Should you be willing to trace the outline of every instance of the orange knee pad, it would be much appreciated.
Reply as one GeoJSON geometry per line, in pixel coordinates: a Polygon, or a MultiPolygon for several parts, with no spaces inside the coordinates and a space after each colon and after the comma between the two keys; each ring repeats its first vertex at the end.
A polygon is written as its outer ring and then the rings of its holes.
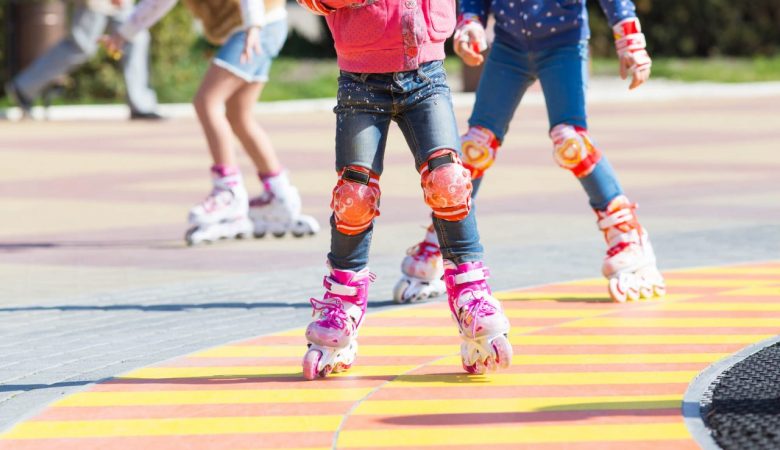
{"type": "Polygon", "coordinates": [[[496,138],[494,133],[488,129],[480,126],[474,126],[469,128],[468,132],[461,137],[461,149],[463,156],[463,163],[466,168],[470,170],[472,179],[477,179],[482,177],[487,169],[491,167],[495,160],[500,143],[496,138]]]}
{"type": "Polygon", "coordinates": [[[558,124],[550,131],[550,136],[553,141],[554,149],[554,158],[557,164],[563,168],[570,170],[576,177],[581,178],[590,174],[598,163],[602,156],[601,151],[594,146],[587,133],[587,129],[566,124],[558,124]]]}
{"type": "Polygon", "coordinates": [[[371,224],[374,218],[380,215],[379,210],[379,204],[381,193],[379,185],[379,176],[368,169],[357,166],[347,166],[339,174],[339,179],[332,193],[331,209],[334,213],[337,231],[349,235],[356,235],[366,230],[371,224]]]}
{"type": "Polygon", "coordinates": [[[471,208],[472,183],[470,174],[463,164],[455,151],[450,149],[444,149],[436,152],[424,163],[420,170],[421,178],[421,184],[423,189],[425,202],[432,208],[434,216],[447,221],[459,221],[467,216],[471,208]]]}

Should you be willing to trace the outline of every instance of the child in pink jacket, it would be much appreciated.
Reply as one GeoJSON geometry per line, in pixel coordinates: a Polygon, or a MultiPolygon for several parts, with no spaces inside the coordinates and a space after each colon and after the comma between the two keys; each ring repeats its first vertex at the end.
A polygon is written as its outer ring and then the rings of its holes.
{"type": "Polygon", "coordinates": [[[432,210],[433,226],[441,246],[449,305],[463,340],[461,351],[464,369],[470,373],[482,373],[489,369],[509,367],[513,351],[507,337],[509,323],[498,300],[493,297],[487,282],[489,271],[482,263],[483,253],[470,200],[472,185],[468,170],[463,167],[459,152],[459,137],[443,64],[445,39],[451,35],[455,26],[455,0],[298,0],[303,6],[315,13],[325,15],[334,39],[341,71],[337,101],[336,164],[338,180],[332,194],[331,249],[328,258],[330,272],[324,279],[325,293],[322,299],[311,299],[316,318],[305,331],[309,346],[303,361],[304,377],[311,379],[350,368],[358,350],[356,338],[366,310],[368,284],[374,279],[367,266],[374,218],[379,215],[380,185],[387,134],[391,121],[398,123],[412,152],[420,176],[424,200],[432,210]]]}

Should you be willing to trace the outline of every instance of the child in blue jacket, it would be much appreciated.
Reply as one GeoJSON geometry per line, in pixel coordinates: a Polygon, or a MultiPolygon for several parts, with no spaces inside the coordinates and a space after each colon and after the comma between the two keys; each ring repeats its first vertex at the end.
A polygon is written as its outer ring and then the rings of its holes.
{"type": "MultiPolygon", "coordinates": [[[[590,34],[585,0],[462,0],[460,17],[455,33],[455,51],[467,65],[476,66],[484,62],[482,51],[487,47],[484,28],[489,14],[495,16],[495,40],[485,63],[467,133],[461,139],[464,164],[471,170],[475,196],[485,172],[493,163],[513,115],[528,87],[538,78],[545,96],[555,161],[563,168],[571,171],[581,183],[598,218],[597,224],[605,236],[608,248],[601,271],[609,281],[609,293],[613,299],[620,302],[665,294],[665,283],[658,269],[647,232],[639,223],[635,213],[636,205],[626,198],[609,161],[589,137],[585,106],[588,69],[588,41],[590,34]]],[[[622,78],[632,77],[629,89],[634,89],[649,78],[651,63],[634,5],[630,0],[599,0],[613,30],[622,78]]],[[[435,237],[429,232],[424,241],[411,249],[402,266],[403,276],[396,287],[394,297],[398,302],[413,301],[437,294],[441,288],[435,268],[439,265],[435,237]]]]}

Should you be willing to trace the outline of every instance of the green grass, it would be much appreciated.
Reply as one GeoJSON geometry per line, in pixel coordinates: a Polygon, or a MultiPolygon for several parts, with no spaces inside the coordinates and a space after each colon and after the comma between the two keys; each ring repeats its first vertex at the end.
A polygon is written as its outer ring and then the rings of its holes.
{"type": "MultiPolygon", "coordinates": [[[[772,81],[780,81],[780,55],[771,58],[759,57],[751,59],[747,58],[690,58],[686,59],[674,58],[654,58],[652,68],[652,77],[690,82],[703,81],[722,82],[726,83],[772,81]]],[[[593,60],[592,69],[594,76],[609,76],[618,73],[617,61],[613,58],[597,58],[593,60]]]]}
{"type": "MultiPolygon", "coordinates": [[[[712,58],[704,59],[656,58],[653,62],[653,77],[692,82],[696,81],[733,82],[780,81],[780,56],[770,58],[760,57],[751,59],[747,58],[712,58]]],[[[272,66],[270,80],[262,95],[262,101],[334,97],[337,89],[338,68],[333,60],[308,60],[283,57],[277,59],[272,66]]],[[[172,76],[158,77],[156,87],[161,102],[189,102],[194,94],[209,63],[207,58],[201,57],[186,58],[186,63],[181,65],[181,71],[172,76]]],[[[616,58],[594,58],[591,69],[593,76],[616,76],[618,72],[616,58]]],[[[455,58],[448,58],[445,62],[445,67],[452,78],[459,76],[461,68],[459,60],[455,58]]],[[[75,100],[67,100],[69,104],[115,103],[116,101],[84,96],[75,100]]],[[[0,101],[0,107],[9,106],[8,100],[3,97],[0,101]]],[[[62,104],[67,102],[58,99],[54,104],[62,104]]]]}

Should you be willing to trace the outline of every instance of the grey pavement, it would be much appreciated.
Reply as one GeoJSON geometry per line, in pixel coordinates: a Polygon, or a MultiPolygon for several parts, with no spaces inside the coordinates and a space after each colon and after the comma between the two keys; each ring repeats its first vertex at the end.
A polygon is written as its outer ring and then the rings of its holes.
{"type": "MultiPolygon", "coordinates": [[[[0,420],[1,430],[43,408],[46,404],[97,381],[207,347],[305,325],[310,317],[309,297],[320,295],[328,233],[304,240],[264,240],[224,243],[201,249],[186,249],[181,242],[185,209],[205,193],[205,151],[196,122],[184,118],[161,126],[92,123],[0,124],[0,167],[19,167],[0,182],[0,283],[0,420]],[[112,152],[105,152],[105,140],[112,139],[112,152]]],[[[780,182],[778,94],[654,100],[646,102],[596,103],[591,107],[592,133],[615,165],[628,194],[640,203],[639,218],[650,231],[662,270],[780,259],[780,182]]],[[[552,163],[543,106],[531,102],[520,109],[495,167],[489,171],[478,200],[478,218],[494,289],[500,290],[582,278],[599,278],[604,245],[577,182],[552,163]]],[[[389,301],[405,248],[422,237],[426,214],[407,152],[389,151],[383,185],[382,217],[377,222],[370,268],[379,275],[370,293],[370,310],[395,307],[389,301]]],[[[325,224],[332,180],[332,113],[261,115],[303,193],[305,209],[325,224]]],[[[404,147],[397,132],[389,139],[392,149],[404,147]]],[[[462,126],[469,111],[464,107],[457,112],[462,126]]]]}

